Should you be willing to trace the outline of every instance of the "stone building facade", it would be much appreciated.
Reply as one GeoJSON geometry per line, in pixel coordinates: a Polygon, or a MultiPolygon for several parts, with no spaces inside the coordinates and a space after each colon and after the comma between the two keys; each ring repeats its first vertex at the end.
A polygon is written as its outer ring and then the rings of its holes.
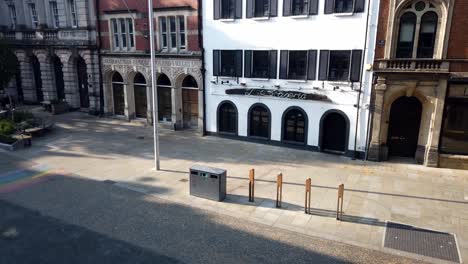
{"type": "Polygon", "coordinates": [[[100,83],[99,62],[96,41],[94,1],[90,0],[7,0],[0,2],[0,36],[1,40],[11,46],[17,58],[19,65],[18,73],[10,84],[10,90],[15,99],[27,103],[37,103],[48,101],[60,100],[65,101],[73,108],[94,112],[99,112],[100,83]]]}
{"type": "Polygon", "coordinates": [[[381,0],[377,38],[376,57],[374,65],[375,77],[371,107],[371,136],[368,156],[370,160],[386,160],[395,156],[401,156],[415,159],[419,163],[429,166],[468,168],[468,43],[466,39],[468,32],[468,2],[463,0],[381,0]]]}
{"type": "MultiPolygon", "coordinates": [[[[154,7],[156,46],[156,57],[158,116],[160,124],[176,129],[188,128],[203,132],[203,85],[201,52],[199,44],[197,2],[192,0],[183,2],[163,1],[154,1],[154,7]]],[[[147,5],[135,2],[128,2],[128,6],[121,2],[102,0],[99,8],[101,28],[103,82],[104,88],[104,110],[106,114],[127,119],[145,119],[152,123],[152,104],[153,100],[151,78],[149,30],[147,5]]]]}

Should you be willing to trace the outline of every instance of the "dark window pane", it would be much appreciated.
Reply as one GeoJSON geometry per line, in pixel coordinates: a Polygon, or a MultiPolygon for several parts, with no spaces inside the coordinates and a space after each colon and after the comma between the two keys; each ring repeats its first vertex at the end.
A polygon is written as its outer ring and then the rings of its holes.
{"type": "Polygon", "coordinates": [[[224,50],[222,51],[221,52],[221,76],[236,76],[236,62],[235,51],[228,50],[224,50]]]}
{"type": "Polygon", "coordinates": [[[253,51],[253,62],[252,77],[257,78],[268,78],[269,76],[269,52],[267,51],[253,51]]]}
{"type": "Polygon", "coordinates": [[[349,13],[353,11],[353,0],[335,0],[335,13],[349,13]]]}
{"type": "Polygon", "coordinates": [[[292,14],[295,15],[304,15],[308,13],[308,0],[293,0],[292,3],[292,14]]]}
{"type": "Polygon", "coordinates": [[[269,16],[269,0],[255,0],[254,12],[254,16],[257,17],[265,17],[269,16]]]}
{"type": "Polygon", "coordinates": [[[288,74],[288,79],[304,79],[306,78],[307,58],[307,51],[289,51],[289,55],[288,74]]]}
{"type": "Polygon", "coordinates": [[[468,154],[468,98],[464,98],[454,99],[448,98],[446,102],[445,111],[445,117],[443,121],[443,125],[441,139],[441,144],[440,148],[442,152],[446,153],[455,154],[468,154]]]}
{"type": "Polygon", "coordinates": [[[287,141],[289,141],[303,143],[305,142],[305,118],[302,112],[296,109],[293,109],[288,112],[285,116],[284,125],[284,134],[283,139],[287,141]]]}
{"type": "Polygon", "coordinates": [[[401,16],[400,21],[399,37],[396,55],[397,58],[411,58],[412,56],[414,43],[414,39],[416,20],[416,14],[408,12],[401,16]]]}
{"type": "Polygon", "coordinates": [[[234,18],[234,10],[235,12],[234,5],[234,0],[221,0],[221,18],[225,19],[234,18]]]}
{"type": "Polygon", "coordinates": [[[224,103],[224,104],[220,106],[219,113],[219,121],[218,119],[219,125],[219,132],[232,133],[236,133],[237,131],[237,111],[233,105],[229,103],[224,103]]]}
{"type": "Polygon", "coordinates": [[[250,128],[250,136],[254,136],[259,137],[268,138],[269,134],[269,115],[267,109],[261,106],[257,106],[252,109],[251,113],[250,128]]]}
{"type": "Polygon", "coordinates": [[[330,51],[329,70],[328,79],[331,80],[341,81],[348,80],[349,73],[350,59],[350,52],[348,51],[330,51]]]}
{"type": "Polygon", "coordinates": [[[437,13],[433,12],[427,12],[422,16],[421,21],[417,57],[420,58],[432,58],[434,53],[434,49],[438,19],[437,13]]]}

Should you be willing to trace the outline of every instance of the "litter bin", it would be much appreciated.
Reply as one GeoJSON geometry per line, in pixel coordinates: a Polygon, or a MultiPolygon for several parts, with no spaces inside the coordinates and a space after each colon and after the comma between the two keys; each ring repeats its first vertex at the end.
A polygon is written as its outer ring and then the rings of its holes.
{"type": "Polygon", "coordinates": [[[190,168],[190,195],[217,201],[221,201],[225,199],[226,195],[226,170],[217,168],[206,167],[206,166],[195,165],[190,168]]]}

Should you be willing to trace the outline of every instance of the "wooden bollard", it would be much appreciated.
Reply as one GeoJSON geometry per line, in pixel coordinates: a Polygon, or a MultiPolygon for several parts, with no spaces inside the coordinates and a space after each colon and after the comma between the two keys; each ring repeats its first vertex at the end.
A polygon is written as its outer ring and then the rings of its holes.
{"type": "Polygon", "coordinates": [[[311,210],[311,178],[309,178],[306,180],[305,187],[305,212],[306,214],[310,214],[311,210]]]}
{"type": "Polygon", "coordinates": [[[343,210],[343,206],[344,188],[344,184],[340,184],[338,188],[338,193],[337,210],[337,217],[336,219],[341,221],[342,220],[343,210]]]}
{"type": "Polygon", "coordinates": [[[282,190],[283,176],[281,172],[277,177],[277,192],[276,207],[279,208],[281,207],[282,203],[282,190]]]}
{"type": "Polygon", "coordinates": [[[253,169],[252,168],[249,172],[249,202],[254,202],[255,181],[255,170],[253,169]]]}

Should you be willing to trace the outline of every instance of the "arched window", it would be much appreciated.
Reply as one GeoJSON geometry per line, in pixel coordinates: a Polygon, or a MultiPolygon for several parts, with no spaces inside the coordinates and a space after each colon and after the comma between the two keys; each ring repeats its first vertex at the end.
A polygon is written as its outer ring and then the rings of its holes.
{"type": "Polygon", "coordinates": [[[112,76],[112,89],[113,93],[114,113],[116,115],[125,115],[125,103],[124,88],[124,84],[122,76],[117,72],[115,72],[112,76]]]}
{"type": "Polygon", "coordinates": [[[296,108],[292,108],[285,113],[283,117],[283,140],[285,141],[299,143],[306,143],[307,123],[307,117],[305,113],[302,109],[296,108]]]}
{"type": "Polygon", "coordinates": [[[185,88],[198,88],[198,86],[196,80],[191,76],[189,75],[185,77],[182,82],[182,87],[185,88]]]}
{"type": "Polygon", "coordinates": [[[407,12],[401,16],[400,21],[400,27],[396,58],[411,58],[413,51],[415,30],[416,24],[416,19],[417,19],[415,14],[411,12],[407,12]]]}
{"type": "Polygon", "coordinates": [[[237,130],[238,114],[237,109],[233,103],[228,101],[224,102],[222,102],[218,108],[218,132],[222,133],[237,134],[237,130]]]}
{"type": "Polygon", "coordinates": [[[437,26],[439,19],[438,10],[435,5],[426,0],[420,0],[407,5],[404,9],[399,19],[398,36],[398,40],[396,44],[396,51],[395,56],[398,58],[433,58],[436,45],[437,26]]]}
{"type": "Polygon", "coordinates": [[[270,113],[267,107],[263,105],[253,105],[249,111],[249,136],[255,137],[266,138],[270,138],[270,113]]]}
{"type": "Polygon", "coordinates": [[[417,58],[432,58],[434,53],[434,49],[435,43],[438,18],[437,14],[431,11],[427,12],[422,16],[421,21],[418,45],[417,58]]]}
{"type": "Polygon", "coordinates": [[[63,65],[59,57],[57,56],[53,56],[53,60],[52,58],[53,63],[55,82],[57,97],[57,99],[62,100],[66,99],[65,98],[65,94],[64,87],[65,86],[64,81],[63,69],[63,65]]]}
{"type": "Polygon", "coordinates": [[[141,73],[137,73],[134,78],[134,88],[135,110],[135,116],[141,118],[146,118],[147,116],[147,101],[146,88],[147,90],[146,80],[142,74],[141,73]]]}
{"type": "Polygon", "coordinates": [[[183,124],[185,128],[197,128],[199,121],[199,103],[198,105],[199,97],[199,92],[197,83],[194,77],[190,75],[184,77],[182,84],[182,100],[183,120],[183,124]]]}
{"type": "Polygon", "coordinates": [[[343,154],[347,151],[349,128],[349,121],[345,113],[338,110],[328,110],[322,117],[320,121],[321,130],[320,133],[320,145],[321,151],[329,152],[339,154],[343,154]]]}
{"type": "Polygon", "coordinates": [[[157,85],[158,107],[158,119],[161,121],[167,122],[171,122],[172,120],[172,88],[171,83],[169,79],[166,74],[162,74],[158,77],[157,81],[157,85]]]}

